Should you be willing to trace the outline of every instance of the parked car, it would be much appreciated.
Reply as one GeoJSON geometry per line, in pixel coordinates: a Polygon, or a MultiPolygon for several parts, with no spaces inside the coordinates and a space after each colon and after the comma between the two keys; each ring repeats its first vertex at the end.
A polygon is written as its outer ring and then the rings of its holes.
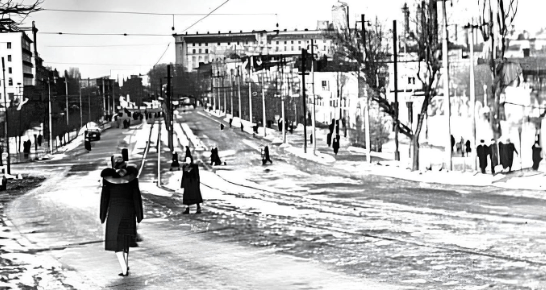
{"type": "Polygon", "coordinates": [[[101,133],[99,128],[91,128],[86,131],[86,135],[89,139],[91,141],[97,141],[101,139],[101,133]]]}

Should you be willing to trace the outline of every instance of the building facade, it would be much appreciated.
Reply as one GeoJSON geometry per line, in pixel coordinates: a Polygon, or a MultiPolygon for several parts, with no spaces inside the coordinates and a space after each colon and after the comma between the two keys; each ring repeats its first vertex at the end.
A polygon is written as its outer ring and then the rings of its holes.
{"type": "Polygon", "coordinates": [[[182,65],[189,71],[199,67],[199,63],[209,63],[215,60],[227,58],[234,54],[239,56],[260,55],[292,55],[301,54],[302,49],[310,49],[311,40],[314,40],[315,48],[315,53],[319,56],[331,54],[331,40],[326,37],[324,28],[328,27],[328,24],[323,21],[319,21],[317,30],[312,30],[274,31],[230,32],[224,33],[220,32],[216,33],[175,35],[176,63],[182,65]]]}
{"type": "MultiPolygon", "coordinates": [[[[33,41],[30,39],[24,31],[16,31],[12,32],[0,32],[0,57],[4,58],[5,80],[6,93],[8,97],[8,102],[22,96],[25,86],[31,86],[35,85],[35,70],[34,59],[31,46],[33,41]]],[[[3,103],[4,94],[3,89],[0,93],[0,98],[3,103]]]]}

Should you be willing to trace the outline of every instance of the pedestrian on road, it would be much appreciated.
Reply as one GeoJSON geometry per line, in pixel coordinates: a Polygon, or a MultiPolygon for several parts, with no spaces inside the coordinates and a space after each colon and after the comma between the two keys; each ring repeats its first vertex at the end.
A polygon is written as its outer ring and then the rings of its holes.
{"type": "Polygon", "coordinates": [[[464,143],[461,136],[461,141],[456,143],[456,148],[457,154],[461,154],[461,156],[464,156],[463,145],[464,143]]]}
{"type": "Polygon", "coordinates": [[[491,143],[489,147],[489,152],[491,163],[491,169],[493,176],[495,173],[495,167],[499,164],[499,160],[498,155],[499,157],[498,151],[498,147],[496,141],[495,143],[495,139],[491,139],[491,143]]]}
{"type": "Polygon", "coordinates": [[[136,222],[140,223],[143,218],[143,213],[142,200],[137,176],[138,170],[133,166],[127,166],[121,154],[114,155],[114,168],[109,168],[105,169],[100,173],[103,180],[100,208],[100,219],[103,224],[106,220],[105,243],[105,250],[115,252],[122,270],[120,276],[129,276],[129,246],[136,246],[137,231],[136,230],[136,222]]]}
{"type": "Polygon", "coordinates": [[[262,150],[262,165],[264,165],[269,161],[272,165],[272,162],[270,158],[269,151],[269,150],[268,146],[264,146],[264,148],[262,150]]]}
{"type": "Polygon", "coordinates": [[[327,138],[326,139],[328,147],[332,146],[331,145],[332,134],[331,132],[327,134],[327,138]]]}
{"type": "Polygon", "coordinates": [[[487,158],[489,150],[488,146],[486,145],[485,144],[483,139],[481,140],[480,141],[480,145],[477,146],[477,153],[479,160],[479,164],[482,174],[485,174],[486,172],[487,162],[487,158]]]}
{"type": "Polygon", "coordinates": [[[220,130],[223,130],[225,126],[224,125],[223,123],[220,123],[220,130]]]}
{"type": "Polygon", "coordinates": [[[453,153],[454,148],[455,144],[455,139],[453,135],[451,135],[451,152],[453,153]]]}
{"type": "Polygon", "coordinates": [[[37,139],[38,145],[39,146],[41,147],[43,139],[43,136],[40,134],[39,134],[37,139]]]}
{"type": "Polygon", "coordinates": [[[199,169],[197,164],[195,164],[191,158],[186,158],[186,159],[183,165],[181,185],[183,192],[183,204],[187,206],[183,214],[189,214],[190,210],[190,205],[196,204],[197,208],[195,213],[200,215],[201,211],[200,203],[203,203],[203,201],[200,189],[200,182],[199,169]]]}
{"type": "Polygon", "coordinates": [[[339,148],[339,146],[340,136],[338,135],[337,134],[333,141],[332,145],[335,155],[337,155],[339,148]]]}
{"type": "Polygon", "coordinates": [[[542,160],[541,153],[542,149],[539,143],[539,141],[535,141],[534,145],[532,147],[532,153],[533,167],[532,165],[533,170],[538,170],[540,161],[542,160]]]}
{"type": "Polygon", "coordinates": [[[465,150],[467,158],[470,155],[471,151],[471,145],[470,140],[466,140],[465,146],[466,148],[465,150]]]}
{"type": "Polygon", "coordinates": [[[222,165],[221,160],[218,153],[218,149],[215,145],[211,150],[211,166],[214,165],[222,165]]]}
{"type": "Polygon", "coordinates": [[[506,163],[504,169],[508,168],[508,172],[511,172],[512,170],[513,161],[514,157],[514,152],[517,154],[519,154],[515,148],[515,144],[511,143],[510,139],[507,139],[507,142],[508,143],[504,144],[503,153],[506,157],[505,156],[506,163]]]}
{"type": "Polygon", "coordinates": [[[242,122],[240,122],[240,126],[241,132],[244,132],[244,126],[242,122]]]}
{"type": "Polygon", "coordinates": [[[185,146],[186,148],[185,153],[184,160],[189,157],[193,160],[191,152],[189,146],[185,146]]]}

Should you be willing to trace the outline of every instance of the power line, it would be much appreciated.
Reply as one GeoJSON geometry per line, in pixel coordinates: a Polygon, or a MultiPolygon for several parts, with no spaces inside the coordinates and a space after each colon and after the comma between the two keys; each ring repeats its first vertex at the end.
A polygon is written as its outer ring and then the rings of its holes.
{"type": "Polygon", "coordinates": [[[166,44],[162,43],[155,43],[153,44],[129,44],[109,45],[56,45],[44,46],[47,47],[66,47],[75,48],[82,47],[80,48],[93,47],[98,47],[96,48],[105,47],[114,47],[133,46],[162,46],[166,44]]]}
{"type": "MultiPolygon", "coordinates": [[[[211,13],[158,13],[148,12],[126,11],[116,11],[94,10],[82,10],[60,9],[43,9],[39,11],[67,12],[82,13],[96,13],[119,14],[128,14],[145,15],[168,16],[209,16],[211,13]]],[[[278,14],[274,13],[220,13],[218,14],[214,14],[214,16],[261,16],[268,15],[270,16],[278,14]]]]}
{"type": "Polygon", "coordinates": [[[170,43],[169,43],[166,48],[164,52],[163,53],[154,66],[157,65],[165,54],[168,49],[170,45],[170,43]]]}
{"type": "Polygon", "coordinates": [[[83,33],[63,32],[39,32],[39,33],[44,34],[48,34],[69,35],[73,35],[94,36],[147,36],[172,37],[172,35],[168,34],[138,34],[118,33],[83,33]]]}
{"type": "Polygon", "coordinates": [[[218,9],[222,7],[224,5],[230,1],[231,0],[227,0],[221,4],[214,9],[206,15],[182,31],[182,33],[188,30],[209,16],[218,9]]]}
{"type": "Polygon", "coordinates": [[[137,67],[144,66],[151,66],[148,64],[115,64],[109,63],[111,64],[92,63],[78,63],[64,62],[60,62],[44,61],[44,63],[53,64],[75,65],[80,65],[107,66],[133,66],[137,67]]]}

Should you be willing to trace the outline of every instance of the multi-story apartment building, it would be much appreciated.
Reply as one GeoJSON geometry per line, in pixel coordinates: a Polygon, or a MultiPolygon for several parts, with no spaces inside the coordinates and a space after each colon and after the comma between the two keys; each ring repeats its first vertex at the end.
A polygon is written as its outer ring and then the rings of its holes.
{"type": "MultiPolygon", "coordinates": [[[[0,33],[0,57],[4,58],[4,63],[6,87],[6,92],[9,100],[22,96],[24,86],[29,86],[34,85],[35,77],[33,59],[33,54],[31,50],[31,46],[32,40],[28,37],[24,31],[16,32],[0,33]]],[[[2,101],[4,96],[2,91],[0,94],[2,101]]]]}
{"type": "Polygon", "coordinates": [[[311,38],[315,41],[315,51],[318,56],[331,53],[331,39],[327,38],[324,31],[329,27],[328,21],[319,21],[316,30],[289,30],[278,31],[226,32],[220,32],[216,33],[175,35],[176,51],[176,63],[183,65],[189,72],[200,65],[198,63],[209,63],[218,58],[222,59],[232,54],[236,54],[240,56],[249,55],[276,55],[280,54],[287,55],[291,55],[300,54],[302,49],[310,49],[311,38]]]}

